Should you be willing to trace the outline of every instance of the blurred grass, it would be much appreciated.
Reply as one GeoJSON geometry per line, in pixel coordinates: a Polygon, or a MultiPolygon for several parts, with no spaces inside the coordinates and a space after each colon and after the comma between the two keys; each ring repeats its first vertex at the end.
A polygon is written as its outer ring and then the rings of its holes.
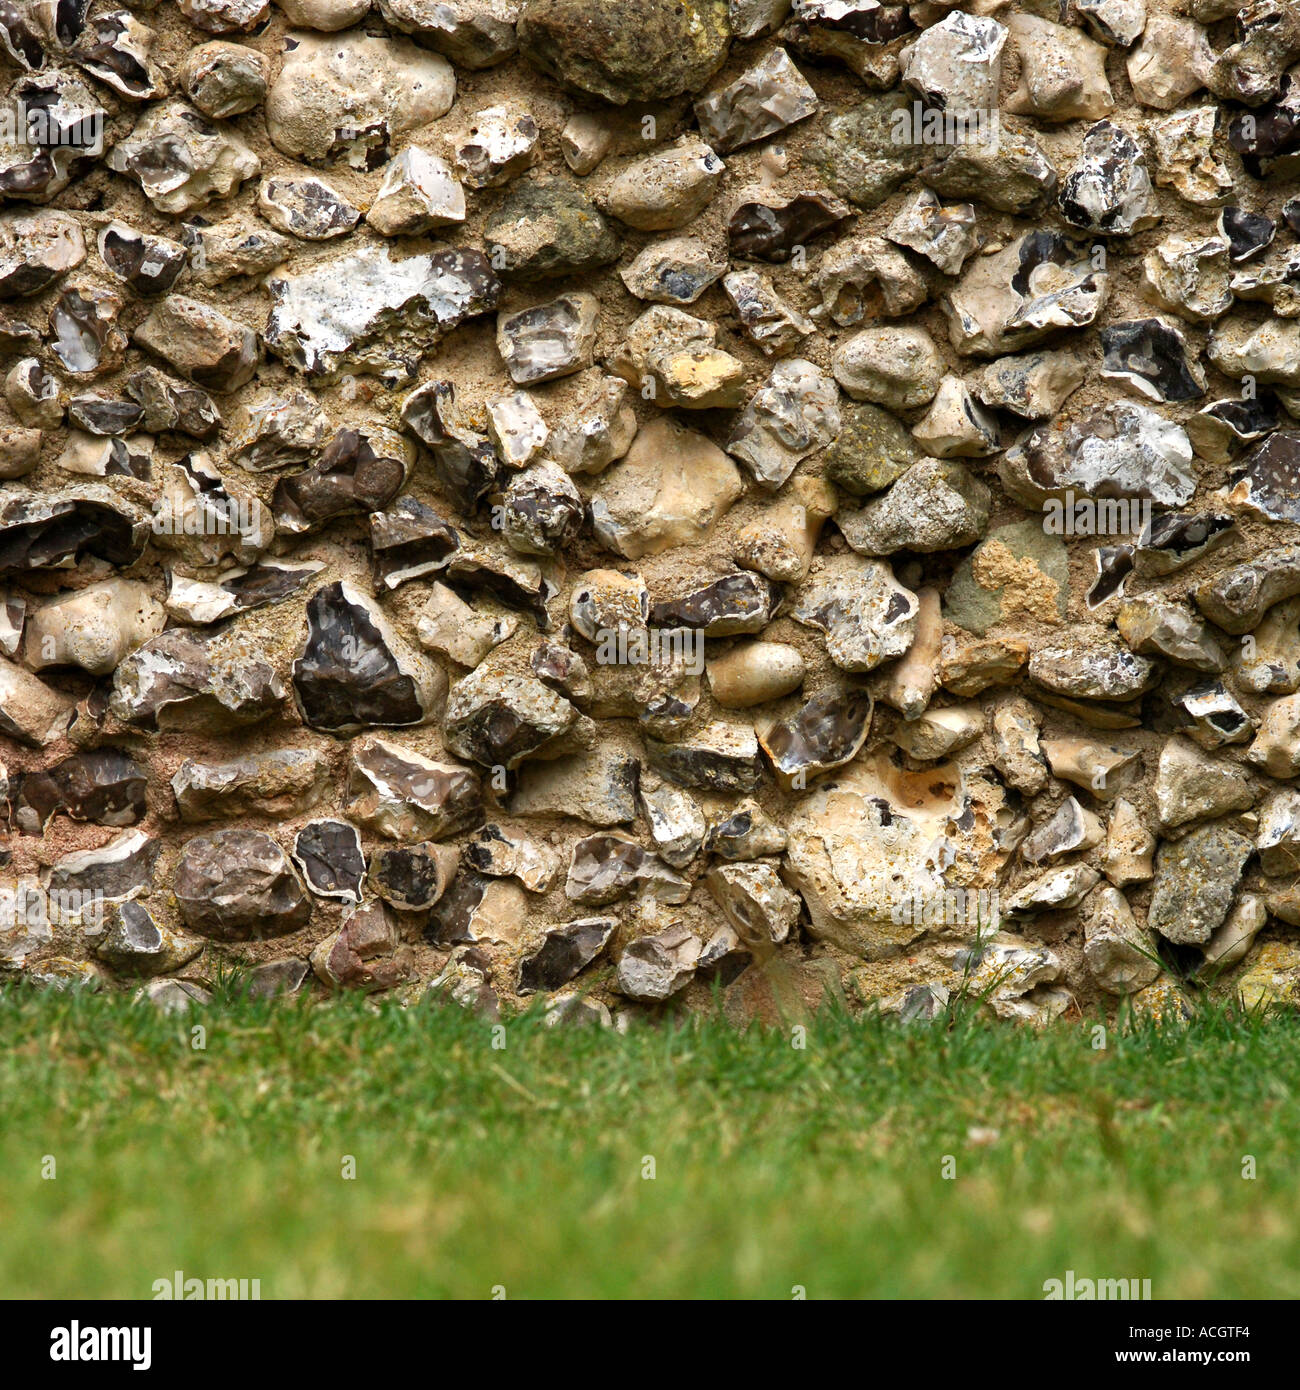
{"type": "Polygon", "coordinates": [[[466,1297],[673,1297],[901,1297],[1039,1297],[1048,1277],[1151,1278],[1155,1297],[1300,1297],[1300,1226],[1294,1197],[1300,1122],[1300,1024],[1208,1012],[1186,1028],[1109,1033],[1105,1050],[1093,1049],[1091,1026],[1058,1025],[1043,1033],[969,1020],[923,1030],[825,1013],[809,1025],[802,1049],[788,1030],[734,1030],[721,1021],[636,1026],[627,1036],[593,1029],[545,1029],[534,1015],[506,1023],[502,1049],[487,1024],[457,1009],[225,1000],[186,1018],[167,1018],[118,996],[0,991],[0,1297],[149,1297],[155,1278],[260,1278],[263,1298],[466,1297]],[[205,1048],[191,1046],[193,1025],[206,1028],[205,1048]],[[1243,1156],[1253,1155],[1257,1177],[1243,1179],[1243,1156]]]}

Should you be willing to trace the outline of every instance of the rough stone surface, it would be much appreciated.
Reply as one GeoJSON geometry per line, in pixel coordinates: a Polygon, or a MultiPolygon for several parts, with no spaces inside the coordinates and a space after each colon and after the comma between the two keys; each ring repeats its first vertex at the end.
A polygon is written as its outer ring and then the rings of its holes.
{"type": "Polygon", "coordinates": [[[0,792],[13,880],[109,895],[102,931],[66,902],[40,932],[0,930],[0,969],[46,985],[129,985],[160,1010],[201,1009],[233,959],[257,993],[397,992],[506,1016],[535,992],[547,1022],[611,1022],[724,997],[738,1018],[790,982],[936,1023],[975,977],[997,1018],[1040,1025],[1070,1009],[1184,1018],[1196,991],[1277,1001],[1294,995],[1299,947],[1300,607],[1300,162],[1299,29],[1288,3],[880,5],[871,0],[204,0],[88,7],[78,0],[0,13],[10,104],[48,115],[46,136],[0,142],[0,792]]]}

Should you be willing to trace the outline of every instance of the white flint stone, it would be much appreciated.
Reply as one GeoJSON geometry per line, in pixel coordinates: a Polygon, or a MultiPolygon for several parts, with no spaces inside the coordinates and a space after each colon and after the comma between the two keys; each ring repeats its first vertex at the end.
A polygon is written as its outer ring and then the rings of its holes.
{"type": "Polygon", "coordinates": [[[441,118],[452,106],[456,87],[454,70],[444,58],[408,42],[354,31],[340,38],[301,31],[288,34],[281,72],[268,93],[264,109],[267,131],[274,146],[286,155],[314,163],[342,157],[359,169],[371,167],[390,151],[399,136],[441,118]]]}
{"type": "Polygon", "coordinates": [[[366,222],[383,236],[408,236],[463,222],[467,213],[464,190],[444,160],[412,144],[390,162],[366,216],[366,222]]]}

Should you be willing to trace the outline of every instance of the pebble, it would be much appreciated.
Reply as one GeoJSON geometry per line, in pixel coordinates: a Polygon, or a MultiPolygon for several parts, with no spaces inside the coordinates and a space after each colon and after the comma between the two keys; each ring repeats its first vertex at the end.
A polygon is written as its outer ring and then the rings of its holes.
{"type": "Polygon", "coordinates": [[[737,645],[722,655],[712,658],[707,665],[709,686],[715,700],[724,708],[739,709],[769,702],[796,691],[804,681],[805,663],[797,649],[787,644],[767,641],[755,641],[737,645]]]}
{"type": "Polygon", "coordinates": [[[200,112],[214,120],[224,120],[250,112],[262,104],[267,94],[270,65],[265,56],[243,45],[227,42],[215,41],[191,49],[177,75],[187,97],[200,112]]]}
{"type": "Polygon", "coordinates": [[[633,101],[655,101],[699,89],[722,64],[727,54],[730,37],[726,0],[632,0],[613,9],[601,0],[525,0],[520,7],[518,37],[520,53],[543,72],[569,86],[620,105],[633,101]]]}
{"type": "Polygon", "coordinates": [[[183,102],[175,100],[148,108],[127,137],[115,144],[106,157],[107,167],[135,178],[158,212],[176,215],[232,195],[243,182],[259,174],[262,162],[249,146],[183,102]]]}
{"type": "Polygon", "coordinates": [[[452,156],[456,171],[465,185],[474,190],[502,187],[536,164],[540,158],[539,127],[531,114],[506,106],[497,106],[478,111],[466,133],[452,141],[452,156]]]}
{"type": "Polygon", "coordinates": [[[172,885],[180,918],[193,931],[204,937],[228,941],[288,934],[304,926],[311,916],[311,903],[286,854],[265,832],[237,828],[222,830],[187,841],[176,867],[172,885]]]}
{"type": "Polygon", "coordinates": [[[620,276],[629,293],[647,302],[675,305],[691,305],[726,272],[727,262],[714,256],[705,242],[689,236],[649,243],[629,265],[620,270],[620,276]]]}
{"type": "Polygon", "coordinates": [[[267,132],[274,146],[286,155],[310,163],[343,161],[357,169],[374,169],[390,159],[399,137],[443,117],[453,105],[456,89],[454,69],[443,57],[402,39],[392,39],[355,30],[340,38],[299,31],[287,36],[282,66],[267,94],[264,109],[267,132]]]}
{"type": "Polygon", "coordinates": [[[892,410],[908,410],[929,403],[936,395],[944,375],[944,362],[929,334],[919,327],[882,327],[864,329],[850,338],[837,349],[833,359],[833,371],[837,382],[854,400],[865,400],[892,410]]]}
{"type": "Polygon", "coordinates": [[[774,490],[784,484],[801,461],[833,441],[840,432],[839,394],[834,383],[812,363],[799,359],[789,359],[774,366],[766,384],[748,401],[726,444],[727,452],[747,465],[760,485],[774,490]]]}
{"type": "Polygon", "coordinates": [[[612,182],[605,197],[605,207],[615,218],[640,231],[664,231],[679,228],[694,220],[704,211],[716,193],[725,171],[725,164],[704,141],[695,136],[684,136],[672,145],[633,162],[612,182]]]}
{"type": "Polygon", "coordinates": [[[812,116],[819,108],[818,97],[783,48],[775,47],[761,61],[744,72],[731,84],[706,95],[696,102],[695,111],[704,139],[720,154],[751,144],[812,116]]]}

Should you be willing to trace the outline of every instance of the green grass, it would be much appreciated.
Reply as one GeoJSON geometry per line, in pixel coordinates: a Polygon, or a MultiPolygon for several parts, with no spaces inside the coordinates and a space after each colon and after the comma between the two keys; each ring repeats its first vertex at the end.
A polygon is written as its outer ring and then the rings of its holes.
{"type": "Polygon", "coordinates": [[[1088,1027],[1057,1026],[1042,1035],[1000,1024],[911,1029],[826,1015],[811,1024],[802,1050],[785,1030],[734,1031],[721,1022],[636,1027],[630,1034],[543,1028],[530,1016],[505,1025],[505,1049],[493,1049],[489,1026],[457,1009],[224,1002],[181,1021],[109,996],[0,991],[0,1297],[149,1297],[153,1280],[171,1275],[260,1278],[263,1297],[489,1297],[498,1285],[511,1297],[792,1297],[978,1297],[1038,1298],[1051,1276],[1151,1278],[1155,1297],[1300,1297],[1300,1225],[1296,1213],[1300,1028],[1295,1021],[1204,1016],[1185,1030],[1115,1033],[1096,1051],[1088,1027]],[[193,1022],[207,1026],[206,1049],[190,1047],[193,1022]],[[1257,1178],[1242,1179],[1242,1155],[1254,1155],[1257,1178]],[[43,1156],[55,1157],[57,1177],[42,1179],[43,1156]],[[355,1158],[356,1178],[341,1177],[344,1155],[355,1158]]]}

